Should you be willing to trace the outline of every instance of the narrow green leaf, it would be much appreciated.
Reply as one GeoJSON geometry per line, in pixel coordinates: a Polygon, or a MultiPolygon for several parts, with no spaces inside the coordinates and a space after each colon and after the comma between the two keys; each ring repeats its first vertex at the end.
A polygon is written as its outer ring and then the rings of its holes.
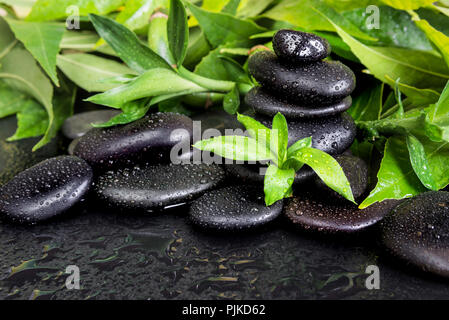
{"type": "Polygon", "coordinates": [[[120,108],[125,104],[131,101],[149,97],[156,97],[166,95],[171,95],[180,93],[184,94],[198,92],[205,92],[207,90],[181,77],[173,71],[166,69],[157,68],[149,70],[132,81],[126,84],[97,95],[88,98],[87,101],[115,108],[120,108]]]}
{"type": "Polygon", "coordinates": [[[182,4],[181,0],[170,0],[170,9],[168,21],[167,26],[167,32],[170,50],[176,62],[177,66],[181,66],[185,58],[187,50],[189,37],[189,30],[187,22],[187,16],[184,5],[182,4]]]}
{"type": "Polygon", "coordinates": [[[415,20],[416,25],[423,31],[424,31],[427,36],[437,48],[438,48],[446,62],[449,67],[449,37],[444,34],[430,25],[428,21],[419,19],[420,20],[415,20]]]}
{"type": "Polygon", "coordinates": [[[59,46],[65,31],[65,25],[58,23],[48,23],[40,22],[40,23],[20,21],[19,20],[7,19],[8,23],[15,35],[35,58],[46,72],[55,84],[59,87],[59,83],[56,70],[56,57],[59,51],[59,46]]]}
{"type": "Polygon", "coordinates": [[[326,153],[317,149],[309,148],[303,148],[296,153],[293,157],[299,161],[310,166],[327,186],[338,193],[351,202],[355,203],[350,184],[341,167],[336,160],[326,153]]]}
{"type": "Polygon", "coordinates": [[[205,151],[213,152],[218,155],[224,158],[240,161],[266,161],[271,160],[272,156],[269,150],[261,145],[254,139],[243,136],[221,136],[210,139],[200,141],[194,144],[195,148],[205,151]]]}
{"type": "Polygon", "coordinates": [[[127,74],[131,74],[135,73],[134,71],[123,64],[113,60],[104,58],[90,54],[79,53],[75,54],[57,55],[57,65],[67,77],[80,87],[89,92],[103,92],[114,88],[118,86],[118,84],[113,84],[102,81],[102,80],[120,76],[127,74]]]}
{"type": "Polygon", "coordinates": [[[307,137],[296,142],[289,148],[288,149],[287,154],[287,158],[292,158],[295,153],[304,148],[311,148],[312,146],[312,137],[307,137]]]}
{"type": "Polygon", "coordinates": [[[19,91],[15,90],[6,84],[4,81],[0,80],[0,97],[1,95],[0,104],[0,118],[2,118],[15,114],[21,110],[26,102],[28,98],[26,95],[19,91]]]}
{"type": "Polygon", "coordinates": [[[397,9],[402,10],[414,10],[431,5],[434,1],[432,0],[381,0],[383,3],[397,9]]]}
{"type": "Polygon", "coordinates": [[[111,126],[127,124],[134,121],[138,120],[145,116],[148,111],[150,107],[148,98],[138,100],[129,102],[122,106],[122,113],[112,118],[108,121],[104,123],[100,124],[91,124],[95,127],[111,127],[111,126]]]}
{"type": "Polygon", "coordinates": [[[238,111],[240,104],[240,94],[237,85],[235,85],[231,91],[227,94],[225,96],[223,102],[223,107],[226,112],[232,115],[236,114],[238,111]]]}
{"type": "Polygon", "coordinates": [[[418,177],[424,186],[432,190],[437,191],[438,187],[432,175],[430,168],[429,162],[427,158],[423,144],[413,135],[408,135],[406,138],[407,146],[409,153],[411,164],[413,168],[415,173],[418,177]]]}
{"type": "Polygon", "coordinates": [[[266,206],[270,206],[279,201],[285,198],[292,196],[292,185],[294,181],[296,173],[294,169],[289,169],[283,170],[274,165],[270,165],[267,170],[265,175],[264,182],[264,186],[265,200],[266,206]]]}
{"type": "Polygon", "coordinates": [[[271,144],[271,149],[276,151],[277,158],[276,162],[281,169],[283,164],[286,160],[288,144],[288,129],[287,122],[285,118],[281,113],[277,113],[273,119],[271,135],[271,139],[270,146],[271,144]]]}
{"type": "Polygon", "coordinates": [[[168,39],[167,34],[167,25],[168,17],[164,14],[158,13],[153,15],[148,29],[148,41],[149,47],[171,65],[175,65],[176,61],[170,51],[168,39]]]}
{"type": "Polygon", "coordinates": [[[131,30],[135,30],[143,28],[147,25],[150,18],[154,11],[159,7],[168,7],[168,0],[126,0],[123,10],[116,16],[116,21],[122,24],[131,30]]]}
{"type": "Polygon", "coordinates": [[[388,139],[385,149],[384,156],[377,176],[378,182],[375,188],[359,207],[361,210],[377,202],[381,202],[388,199],[400,199],[409,198],[424,192],[427,190],[416,175],[411,164],[409,155],[404,138],[398,137],[393,137],[388,139]]]}
{"type": "Polygon", "coordinates": [[[229,0],[227,4],[225,5],[221,11],[223,13],[227,13],[234,16],[236,15],[238,7],[239,7],[241,0],[229,0]]]}
{"type": "Polygon", "coordinates": [[[379,120],[382,111],[383,99],[384,83],[378,85],[373,88],[369,88],[365,90],[359,95],[354,99],[352,106],[348,112],[352,116],[355,121],[366,121],[379,120]]]}
{"type": "Polygon", "coordinates": [[[256,140],[259,144],[266,146],[270,143],[267,142],[271,141],[271,129],[268,128],[256,120],[248,116],[242,115],[243,114],[238,114],[237,119],[247,130],[250,136],[256,140]]]}
{"type": "Polygon", "coordinates": [[[1,59],[11,51],[17,43],[17,40],[16,40],[14,35],[5,19],[2,17],[0,17],[0,59],[1,59]]]}
{"type": "Polygon", "coordinates": [[[95,28],[100,35],[114,50],[117,54],[130,68],[135,70],[140,73],[143,73],[148,70],[156,68],[161,68],[172,69],[170,65],[162,58],[149,48],[142,43],[133,32],[117,22],[108,18],[93,14],[90,14],[89,16],[95,28]]]}

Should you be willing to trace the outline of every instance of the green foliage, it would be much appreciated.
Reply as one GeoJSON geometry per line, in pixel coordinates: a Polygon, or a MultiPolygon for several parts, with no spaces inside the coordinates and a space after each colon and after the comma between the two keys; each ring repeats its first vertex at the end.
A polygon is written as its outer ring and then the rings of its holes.
{"type": "Polygon", "coordinates": [[[250,137],[242,136],[222,136],[197,142],[193,147],[205,151],[209,151],[225,158],[241,161],[270,161],[264,180],[265,204],[269,206],[282,199],[292,196],[293,192],[292,187],[296,173],[304,164],[309,165],[328,186],[353,203],[354,198],[348,181],[338,162],[329,155],[324,152],[311,147],[311,138],[307,138],[297,142],[288,149],[288,128],[286,118],[279,112],[273,119],[272,129],[267,128],[259,122],[247,116],[238,115],[238,119],[246,128],[250,137]]]}

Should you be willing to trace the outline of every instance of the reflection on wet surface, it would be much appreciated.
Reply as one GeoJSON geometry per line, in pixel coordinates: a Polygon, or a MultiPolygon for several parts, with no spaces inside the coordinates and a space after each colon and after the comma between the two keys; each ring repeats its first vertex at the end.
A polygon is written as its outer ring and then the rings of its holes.
{"type": "Polygon", "coordinates": [[[259,231],[244,234],[218,235],[205,233],[190,226],[185,216],[186,208],[177,208],[161,214],[123,215],[93,209],[86,203],[67,217],[30,227],[13,225],[7,222],[0,222],[0,244],[2,252],[0,266],[0,299],[318,299],[449,298],[449,283],[406,267],[400,263],[391,262],[387,254],[376,247],[374,234],[341,238],[323,238],[291,229],[283,218],[259,231]],[[381,273],[381,290],[366,290],[366,267],[373,264],[378,265],[381,273]],[[68,276],[64,271],[68,265],[77,265],[80,270],[80,290],[68,290],[64,284],[68,276]]]}

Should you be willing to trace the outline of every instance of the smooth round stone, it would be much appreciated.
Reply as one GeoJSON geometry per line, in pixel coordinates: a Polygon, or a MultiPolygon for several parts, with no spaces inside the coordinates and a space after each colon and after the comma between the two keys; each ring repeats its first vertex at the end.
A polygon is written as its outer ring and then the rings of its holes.
{"type": "Polygon", "coordinates": [[[98,178],[95,184],[94,191],[96,195],[99,199],[110,207],[124,211],[148,211],[181,204],[188,202],[198,197],[208,190],[212,189],[222,182],[225,176],[223,169],[219,165],[193,164],[177,165],[171,164],[166,165],[145,165],[111,171],[107,172],[98,178]]]}
{"type": "MultiPolygon", "coordinates": [[[[333,117],[298,120],[287,120],[289,131],[289,147],[296,142],[307,137],[312,137],[312,146],[333,155],[341,154],[347,150],[353,143],[356,135],[356,126],[351,116],[347,113],[345,113],[333,117]]],[[[256,115],[256,119],[271,129],[272,118],[260,115],[256,115]]]]}
{"type": "Polygon", "coordinates": [[[9,142],[5,141],[8,137],[12,136],[17,128],[17,122],[16,117],[8,117],[0,120],[0,186],[6,183],[19,173],[39,163],[44,160],[58,155],[63,152],[61,135],[60,137],[59,135],[51,140],[48,144],[33,152],[32,150],[35,145],[39,142],[40,138],[32,138],[9,142]]]}
{"type": "Polygon", "coordinates": [[[262,226],[274,220],[282,213],[283,201],[279,201],[270,207],[266,207],[264,201],[264,194],[262,186],[240,185],[233,185],[209,192],[193,202],[190,207],[189,214],[190,219],[194,224],[203,228],[221,231],[240,231],[262,226]]]}
{"type": "Polygon", "coordinates": [[[352,233],[360,231],[374,225],[383,219],[399,202],[395,200],[388,200],[381,203],[377,203],[365,209],[361,210],[355,205],[347,201],[347,203],[327,201],[324,200],[328,195],[324,193],[313,194],[305,192],[287,200],[284,210],[287,217],[294,224],[302,229],[317,231],[328,233],[352,233]]]}
{"type": "Polygon", "coordinates": [[[196,125],[199,125],[195,122],[199,122],[201,126],[201,133],[202,135],[207,131],[206,133],[213,133],[214,130],[218,132],[222,135],[230,135],[226,134],[226,130],[231,130],[240,129],[244,132],[246,130],[242,124],[237,121],[237,117],[235,115],[231,115],[226,112],[221,108],[219,109],[213,110],[199,113],[191,117],[194,122],[194,132],[196,133],[196,125]]]}
{"type": "Polygon", "coordinates": [[[249,71],[264,89],[268,90],[276,95],[294,102],[321,105],[329,105],[337,103],[341,101],[352,93],[355,88],[356,79],[352,70],[340,62],[334,61],[321,61],[303,65],[289,65],[281,62],[273,52],[267,51],[260,51],[249,57],[249,71]]]}
{"type": "Polygon", "coordinates": [[[382,234],[382,240],[384,244],[393,254],[426,271],[431,272],[444,277],[449,277],[449,192],[439,191],[441,192],[428,192],[404,202],[392,211],[381,224],[382,234]]]}
{"type": "Polygon", "coordinates": [[[104,170],[124,166],[130,166],[140,162],[167,163],[171,162],[170,153],[173,147],[179,144],[190,146],[192,141],[193,129],[192,120],[188,117],[183,115],[172,113],[155,113],[127,125],[108,128],[96,128],[91,130],[80,138],[74,150],[75,155],[84,159],[96,169],[104,170]]]}
{"type": "MultiPolygon", "coordinates": [[[[254,164],[226,164],[224,167],[227,174],[229,178],[233,179],[237,179],[241,182],[255,184],[263,185],[264,181],[264,171],[260,171],[267,168],[266,166],[254,164]]],[[[311,180],[317,176],[312,169],[308,166],[304,166],[301,170],[297,172],[293,185],[294,186],[302,185],[306,182],[311,180]]]]}
{"type": "MultiPolygon", "coordinates": [[[[368,167],[365,162],[361,159],[357,157],[348,155],[340,155],[335,157],[335,158],[342,168],[351,186],[352,192],[355,199],[360,198],[366,191],[368,187],[368,183],[369,175],[368,167]]],[[[331,189],[320,179],[316,176],[316,182],[317,186],[323,193],[326,192],[335,200],[348,201],[336,192],[331,189]]]]}
{"type": "Polygon", "coordinates": [[[20,173],[0,189],[0,213],[17,222],[22,223],[35,223],[58,215],[68,210],[81,200],[83,196],[87,193],[92,183],[93,175],[91,167],[83,160],[79,158],[71,156],[62,156],[46,160],[20,173]]]}
{"type": "Polygon", "coordinates": [[[325,106],[318,106],[311,104],[294,104],[290,103],[285,99],[279,98],[266,91],[261,87],[254,87],[245,97],[245,102],[248,106],[253,108],[257,112],[264,115],[273,117],[279,112],[289,119],[295,119],[314,118],[334,116],[342,113],[348,110],[352,104],[352,98],[349,96],[337,103],[325,106]]]}
{"type": "Polygon", "coordinates": [[[277,32],[273,38],[273,48],[277,56],[283,60],[293,63],[303,63],[319,61],[329,56],[331,52],[331,46],[327,40],[316,35],[309,33],[284,29],[277,32]]]}
{"type": "Polygon", "coordinates": [[[92,124],[99,124],[104,123],[108,121],[115,116],[122,112],[118,110],[96,110],[98,111],[93,111],[81,113],[76,114],[66,119],[62,127],[62,133],[69,139],[75,139],[81,137],[93,128],[92,124]]]}

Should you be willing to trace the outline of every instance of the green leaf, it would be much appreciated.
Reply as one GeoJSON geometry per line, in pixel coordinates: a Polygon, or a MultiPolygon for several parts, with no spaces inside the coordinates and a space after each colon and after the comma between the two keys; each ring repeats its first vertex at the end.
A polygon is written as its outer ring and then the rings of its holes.
{"type": "Polygon", "coordinates": [[[264,146],[267,146],[269,141],[271,141],[271,129],[268,128],[256,120],[248,116],[242,115],[243,114],[238,114],[237,119],[247,130],[250,136],[255,139],[258,143],[264,146]]]}
{"type": "Polygon", "coordinates": [[[433,27],[425,20],[420,20],[419,17],[415,21],[416,25],[423,31],[424,31],[427,36],[438,49],[441,53],[447,64],[449,67],[449,37],[444,34],[433,27]]]}
{"type": "Polygon", "coordinates": [[[296,173],[294,169],[289,169],[283,170],[274,165],[270,165],[267,170],[264,180],[264,186],[265,200],[266,206],[270,206],[279,201],[287,197],[292,196],[292,185],[294,181],[296,173]]]}
{"type": "Polygon", "coordinates": [[[380,0],[385,4],[397,9],[402,10],[414,10],[431,5],[435,1],[431,0],[380,0]]]}
{"type": "Polygon", "coordinates": [[[167,21],[168,17],[161,13],[154,15],[149,25],[148,32],[148,43],[151,50],[152,50],[160,56],[171,65],[176,64],[175,60],[171,54],[168,42],[167,31],[167,21]]]}
{"type": "Polygon", "coordinates": [[[54,123],[54,113],[52,101],[53,97],[53,87],[50,81],[42,72],[29,52],[22,48],[16,47],[7,54],[4,58],[0,60],[2,67],[0,71],[0,78],[3,78],[6,83],[16,89],[26,93],[33,97],[44,106],[48,114],[49,122],[49,126],[46,134],[39,143],[32,149],[35,150],[41,147],[53,137],[55,133],[53,129],[54,123]]]}
{"type": "Polygon", "coordinates": [[[288,129],[287,122],[285,118],[281,113],[277,113],[274,117],[273,120],[271,134],[271,139],[270,143],[272,151],[274,149],[276,153],[277,157],[277,161],[276,162],[280,168],[283,168],[283,165],[287,158],[288,138],[288,129]]]}
{"type": "Polygon", "coordinates": [[[288,149],[287,154],[287,158],[292,158],[295,153],[304,148],[311,148],[312,146],[312,137],[307,137],[296,142],[289,148],[288,149]]]}
{"type": "Polygon", "coordinates": [[[135,34],[124,26],[117,22],[108,18],[100,16],[91,13],[89,16],[95,28],[100,35],[114,50],[117,54],[130,68],[135,70],[140,73],[143,73],[148,70],[156,68],[162,68],[171,69],[171,66],[162,58],[140,41],[135,34]]]}
{"type": "Polygon", "coordinates": [[[265,148],[254,139],[243,136],[221,136],[210,139],[200,141],[194,144],[195,148],[205,151],[213,152],[218,155],[224,158],[240,161],[269,161],[272,157],[271,152],[266,148],[265,148]]]}
{"type": "Polygon", "coordinates": [[[10,137],[6,140],[10,141],[14,141],[27,138],[40,136],[44,134],[48,127],[48,116],[46,111],[39,103],[32,99],[27,99],[22,101],[21,110],[17,112],[17,129],[13,136],[10,137]]]}
{"type": "MultiPolygon", "coordinates": [[[[327,18],[330,23],[333,24],[341,38],[350,46],[353,52],[375,77],[382,81],[394,86],[389,79],[396,79],[400,78],[402,83],[417,88],[427,88],[439,90],[445,85],[449,78],[449,70],[446,66],[442,67],[442,60],[438,57],[426,52],[390,47],[375,47],[366,45],[352,37],[346,32],[334,21],[326,13],[315,8],[316,12],[327,18]]],[[[407,95],[408,91],[403,91],[407,95]]]]}
{"type": "Polygon", "coordinates": [[[328,154],[320,150],[311,148],[303,148],[293,155],[294,158],[303,163],[311,167],[324,183],[330,188],[338,193],[351,202],[355,203],[350,184],[338,162],[328,154]]]}
{"type": "Polygon", "coordinates": [[[67,17],[70,13],[67,9],[72,6],[77,7],[81,16],[85,16],[90,13],[106,14],[119,8],[126,0],[37,0],[33,6],[31,11],[27,18],[28,21],[47,21],[56,20],[67,17]]]}
{"type": "Polygon", "coordinates": [[[94,51],[96,44],[99,40],[99,36],[95,32],[89,31],[72,31],[66,30],[61,41],[60,46],[61,49],[69,49],[83,51],[94,51]]]}
{"type": "Polygon", "coordinates": [[[320,0],[284,0],[263,15],[274,20],[279,20],[286,21],[294,25],[308,30],[331,31],[335,31],[335,26],[317,12],[314,8],[317,7],[326,11],[330,18],[334,19],[345,31],[353,36],[367,40],[377,40],[359,30],[359,29],[343,16],[320,0]]]}
{"type": "Polygon", "coordinates": [[[181,0],[170,0],[170,9],[168,21],[167,26],[167,31],[170,50],[176,62],[177,66],[181,66],[185,58],[187,50],[188,44],[189,34],[189,30],[187,22],[187,16],[184,5],[182,4],[181,0]]]}
{"type": "Polygon", "coordinates": [[[384,156],[377,176],[378,182],[375,188],[359,207],[361,210],[377,202],[381,202],[388,199],[400,199],[409,198],[424,192],[427,190],[416,175],[410,161],[409,155],[404,138],[398,137],[393,137],[388,139],[385,149],[384,156]]]}
{"type": "Polygon", "coordinates": [[[448,116],[449,112],[449,80],[441,94],[439,99],[435,105],[430,107],[429,113],[429,117],[432,122],[438,122],[442,120],[448,116]]]}
{"type": "Polygon", "coordinates": [[[100,80],[128,74],[136,73],[126,66],[116,61],[89,54],[80,53],[78,54],[74,54],[58,55],[57,60],[57,65],[67,77],[80,87],[89,92],[103,92],[114,88],[118,86],[117,84],[105,83],[100,80]]]}
{"type": "Polygon", "coordinates": [[[413,168],[415,173],[418,177],[424,186],[432,190],[437,191],[438,187],[433,177],[430,169],[430,165],[423,145],[417,138],[412,135],[408,135],[406,138],[407,146],[409,152],[411,164],[413,168]]]}
{"type": "Polygon", "coordinates": [[[349,20],[362,31],[378,40],[374,45],[378,46],[397,47],[419,50],[430,51],[434,50],[431,44],[424,33],[420,30],[410,18],[410,16],[407,12],[399,10],[386,6],[379,6],[379,28],[374,28],[369,24],[367,23],[369,15],[365,6],[351,11],[342,12],[342,15],[349,20]]]}
{"type": "Polygon", "coordinates": [[[274,2],[274,0],[260,0],[256,1],[250,0],[242,0],[238,9],[237,16],[240,17],[247,18],[252,17],[256,17],[264,11],[270,4],[274,2]]]}
{"type": "Polygon", "coordinates": [[[384,84],[382,83],[372,88],[368,88],[355,98],[352,106],[348,112],[356,122],[359,121],[366,121],[379,120],[382,110],[383,98],[384,84]]]}
{"type": "Polygon", "coordinates": [[[11,51],[17,43],[17,41],[9,26],[6,21],[6,20],[1,17],[0,18],[0,59],[1,59],[11,51]]]}
{"type": "Polygon", "coordinates": [[[124,25],[131,30],[143,28],[147,25],[150,18],[155,9],[159,7],[167,7],[168,0],[126,0],[124,8],[117,16],[116,21],[124,25]]]}
{"type": "Polygon", "coordinates": [[[227,78],[228,80],[239,83],[248,84],[252,86],[253,84],[248,74],[239,63],[238,63],[234,60],[230,58],[225,56],[222,56],[218,58],[220,58],[227,72],[228,77],[227,78]]]}
{"type": "Polygon", "coordinates": [[[2,118],[15,114],[21,110],[23,106],[29,98],[26,95],[19,91],[15,90],[7,85],[4,81],[0,80],[0,97],[1,95],[0,104],[0,118],[2,118]]]}
{"type": "MultiPolygon", "coordinates": [[[[408,98],[412,103],[416,107],[423,106],[427,106],[438,101],[440,95],[437,91],[430,89],[421,89],[408,85],[398,82],[397,84],[401,92],[406,92],[408,98]]],[[[396,83],[390,76],[386,75],[385,77],[388,81],[388,83],[396,83]]]]}
{"type": "Polygon", "coordinates": [[[93,124],[94,127],[111,127],[111,126],[127,124],[134,121],[138,120],[145,116],[148,111],[150,107],[149,101],[148,97],[140,100],[131,101],[127,103],[122,106],[122,113],[112,118],[108,121],[104,123],[100,124],[93,124]]]}
{"type": "Polygon", "coordinates": [[[17,38],[24,44],[27,49],[39,63],[56,85],[59,86],[59,83],[56,70],[56,57],[59,51],[59,46],[66,28],[63,24],[55,23],[43,23],[27,22],[9,19],[7,21],[12,30],[17,38]]]}
{"type": "Polygon", "coordinates": [[[181,77],[173,71],[166,69],[156,68],[149,70],[131,82],[97,95],[90,97],[87,101],[115,108],[120,108],[125,104],[131,101],[149,97],[154,97],[166,95],[183,94],[208,91],[207,90],[181,77]]]}
{"type": "Polygon", "coordinates": [[[227,94],[225,96],[223,102],[223,107],[226,112],[232,115],[236,113],[237,113],[238,110],[240,105],[240,94],[237,86],[235,85],[231,91],[227,94]]]}
{"type": "Polygon", "coordinates": [[[210,43],[215,47],[218,47],[219,45],[235,41],[249,41],[249,36],[265,31],[265,29],[255,24],[254,22],[237,18],[229,14],[223,13],[216,13],[204,10],[188,2],[185,3],[195,17],[199,22],[202,29],[210,43]]]}

